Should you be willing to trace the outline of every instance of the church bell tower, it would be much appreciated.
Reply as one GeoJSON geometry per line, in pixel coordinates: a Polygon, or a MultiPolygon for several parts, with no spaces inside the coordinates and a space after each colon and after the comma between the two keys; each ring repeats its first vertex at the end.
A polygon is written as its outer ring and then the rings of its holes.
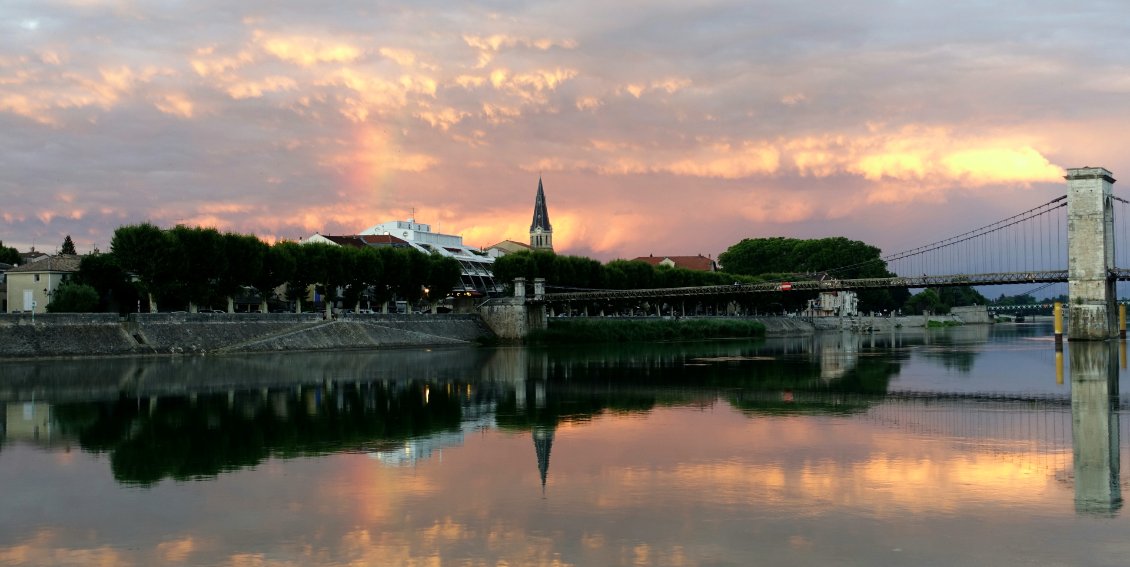
{"type": "Polygon", "coordinates": [[[544,250],[553,251],[552,238],[552,227],[550,223],[547,208],[542,181],[539,175],[539,180],[533,215],[533,219],[530,228],[530,245],[533,250],[544,250]]]}

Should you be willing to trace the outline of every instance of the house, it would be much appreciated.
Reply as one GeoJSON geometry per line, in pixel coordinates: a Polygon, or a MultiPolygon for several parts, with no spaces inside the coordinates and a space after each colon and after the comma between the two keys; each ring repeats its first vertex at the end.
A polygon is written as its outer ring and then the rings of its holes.
{"type": "Polygon", "coordinates": [[[44,313],[56,289],[80,270],[81,257],[76,255],[56,255],[54,256],[42,256],[26,264],[12,268],[5,273],[7,310],[8,313],[25,312],[44,313]]]}
{"type": "Polygon", "coordinates": [[[632,260],[646,262],[653,266],[663,266],[698,271],[707,271],[711,272],[718,271],[718,263],[709,257],[705,257],[701,255],[691,256],[658,256],[650,255],[646,257],[637,257],[632,260]]]}
{"type": "Polygon", "coordinates": [[[532,250],[531,246],[527,244],[511,240],[505,240],[489,247],[484,251],[493,258],[496,258],[513,253],[532,250]]]}

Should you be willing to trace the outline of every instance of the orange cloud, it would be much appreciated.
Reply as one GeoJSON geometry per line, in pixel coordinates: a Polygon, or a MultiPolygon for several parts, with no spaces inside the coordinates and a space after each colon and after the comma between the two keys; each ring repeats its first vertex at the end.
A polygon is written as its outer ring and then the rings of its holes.
{"type": "Polygon", "coordinates": [[[258,30],[254,32],[254,40],[265,52],[274,56],[281,60],[307,67],[322,63],[348,63],[357,60],[363,52],[358,48],[340,41],[306,36],[294,36],[288,37],[272,36],[262,31],[258,30]]]}
{"type": "Polygon", "coordinates": [[[297,87],[297,83],[293,78],[282,76],[271,76],[258,81],[241,81],[228,86],[227,91],[230,96],[235,99],[257,98],[262,96],[265,93],[288,90],[293,90],[297,87]]]}
{"type": "Polygon", "coordinates": [[[466,35],[462,36],[465,43],[479,52],[477,67],[481,68],[486,66],[493,58],[495,54],[499,52],[504,48],[511,48],[519,46],[545,51],[555,47],[566,49],[574,49],[578,46],[574,40],[556,40],[545,38],[533,39],[503,34],[495,34],[490,36],[466,35]]]}
{"type": "Polygon", "coordinates": [[[190,118],[194,115],[195,105],[186,95],[180,93],[171,93],[163,96],[153,104],[161,112],[184,118],[190,118]]]}

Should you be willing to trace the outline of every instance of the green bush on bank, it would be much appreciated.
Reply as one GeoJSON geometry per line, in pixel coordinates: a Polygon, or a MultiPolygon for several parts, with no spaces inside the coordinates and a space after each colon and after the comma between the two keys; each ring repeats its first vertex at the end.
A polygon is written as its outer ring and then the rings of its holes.
{"type": "Polygon", "coordinates": [[[526,342],[533,344],[594,343],[613,343],[696,340],[718,338],[744,338],[765,336],[765,327],[761,322],[738,319],[687,319],[621,320],[605,318],[572,318],[567,320],[553,319],[546,329],[531,332],[526,342]]]}
{"type": "Polygon", "coordinates": [[[942,321],[936,320],[928,320],[926,324],[927,328],[944,328],[949,327],[962,326],[962,323],[957,321],[951,320],[946,320],[942,321]]]}

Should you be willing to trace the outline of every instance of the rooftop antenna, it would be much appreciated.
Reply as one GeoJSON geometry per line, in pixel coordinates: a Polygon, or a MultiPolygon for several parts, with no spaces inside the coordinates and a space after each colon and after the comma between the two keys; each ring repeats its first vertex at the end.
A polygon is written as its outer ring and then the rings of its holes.
{"type": "Polygon", "coordinates": [[[408,220],[411,224],[415,222],[415,207],[411,208],[410,216],[408,220]]]}

